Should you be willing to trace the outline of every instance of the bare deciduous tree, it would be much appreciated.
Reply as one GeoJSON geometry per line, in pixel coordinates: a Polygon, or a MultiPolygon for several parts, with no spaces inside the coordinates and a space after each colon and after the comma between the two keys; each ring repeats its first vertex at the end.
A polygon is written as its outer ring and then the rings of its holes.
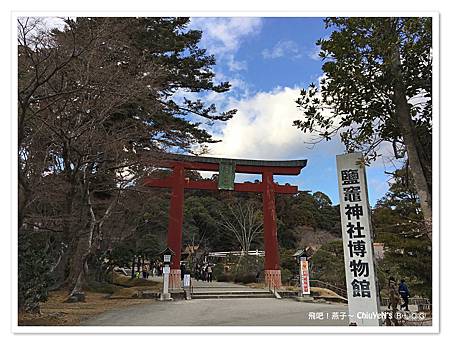
{"type": "Polygon", "coordinates": [[[263,226],[262,213],[257,204],[252,201],[247,201],[243,203],[239,202],[235,203],[230,203],[226,205],[227,214],[221,211],[219,212],[220,216],[218,223],[219,226],[234,236],[234,237],[239,243],[243,252],[248,253],[254,240],[262,233],[263,226]]]}
{"type": "Polygon", "coordinates": [[[171,147],[188,150],[193,146],[212,141],[211,136],[196,123],[191,123],[185,116],[190,113],[210,119],[227,120],[234,111],[215,115],[215,106],[186,100],[184,105],[177,104],[172,97],[178,89],[193,93],[204,91],[225,92],[231,87],[227,82],[216,86],[212,80],[214,74],[209,67],[214,64],[214,59],[197,46],[201,36],[200,31],[186,30],[188,18],[85,18],[65,19],[65,28],[49,30],[36,18],[19,18],[18,23],[18,98],[19,230],[38,228],[60,234],[61,252],[52,270],[57,280],[56,286],[65,285],[73,292],[81,290],[86,276],[88,259],[93,253],[94,243],[107,233],[103,228],[115,214],[114,210],[122,197],[135,186],[136,180],[148,174],[154,160],[171,147]]]}

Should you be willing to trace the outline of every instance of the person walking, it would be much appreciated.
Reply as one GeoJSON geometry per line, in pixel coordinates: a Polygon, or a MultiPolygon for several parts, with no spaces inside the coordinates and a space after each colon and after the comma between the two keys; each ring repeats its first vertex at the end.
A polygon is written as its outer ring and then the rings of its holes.
{"type": "Polygon", "coordinates": [[[148,264],[144,264],[144,266],[142,268],[142,277],[145,279],[149,278],[148,277],[148,264]]]}
{"type": "Polygon", "coordinates": [[[389,281],[388,288],[389,302],[388,309],[392,307],[392,310],[395,311],[397,310],[397,307],[400,301],[400,299],[396,286],[396,282],[394,278],[390,276],[389,281]]]}
{"type": "Polygon", "coordinates": [[[212,266],[209,264],[208,263],[207,270],[207,280],[208,282],[212,282],[212,271],[213,273],[212,266]]]}
{"type": "Polygon", "coordinates": [[[399,301],[400,303],[400,298],[397,290],[396,283],[395,279],[393,277],[389,277],[388,287],[389,303],[388,308],[389,310],[392,306],[392,310],[389,317],[386,318],[386,325],[389,326],[393,326],[391,325],[397,326],[399,325],[397,317],[397,308],[399,301]]]}
{"type": "Polygon", "coordinates": [[[162,276],[163,270],[163,266],[162,262],[158,262],[158,276],[162,276]]]}
{"type": "Polygon", "coordinates": [[[182,281],[184,278],[184,276],[186,272],[186,267],[184,263],[182,263],[180,267],[181,279],[182,281]]]}
{"type": "Polygon", "coordinates": [[[207,266],[205,263],[202,268],[202,281],[207,281],[207,266]]]}
{"type": "Polygon", "coordinates": [[[403,304],[400,307],[400,309],[404,308],[407,311],[409,311],[408,305],[409,303],[409,299],[410,295],[409,290],[406,284],[404,279],[402,279],[400,285],[399,283],[398,291],[400,295],[403,300],[403,304]]]}

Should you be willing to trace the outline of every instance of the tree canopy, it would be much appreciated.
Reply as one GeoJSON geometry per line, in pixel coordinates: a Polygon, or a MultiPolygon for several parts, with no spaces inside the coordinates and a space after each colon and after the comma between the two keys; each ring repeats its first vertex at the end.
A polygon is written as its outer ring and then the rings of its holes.
{"type": "Polygon", "coordinates": [[[380,148],[391,145],[396,158],[403,158],[407,159],[421,204],[421,209],[424,214],[425,230],[431,238],[431,180],[432,162],[431,158],[432,104],[432,18],[428,17],[393,18],[385,17],[352,17],[350,18],[326,18],[325,23],[326,27],[334,29],[329,38],[320,39],[317,43],[321,47],[320,56],[324,61],[322,69],[324,73],[319,87],[313,84],[301,91],[297,103],[303,117],[293,122],[301,131],[317,133],[319,140],[329,140],[337,133],[349,151],[363,150],[369,163],[380,155],[380,148]]]}
{"type": "Polygon", "coordinates": [[[111,231],[105,231],[105,224],[118,231],[117,226],[111,225],[110,220],[125,224],[117,213],[131,211],[123,204],[133,198],[132,194],[140,179],[153,171],[152,162],[166,151],[200,151],[203,144],[214,142],[210,134],[200,126],[203,121],[224,121],[232,117],[236,110],[218,113],[214,105],[195,100],[195,94],[202,92],[227,92],[231,85],[227,82],[215,83],[213,69],[216,59],[198,46],[201,36],[201,31],[187,29],[189,18],[149,18],[80,17],[66,20],[62,29],[47,29],[39,18],[18,18],[18,129],[19,231],[49,230],[59,236],[63,255],[55,260],[56,284],[64,284],[74,291],[82,287],[88,267],[89,257],[107,241],[111,231]]]}
{"type": "Polygon", "coordinates": [[[378,276],[382,285],[387,286],[388,278],[392,276],[398,280],[405,279],[413,294],[432,298],[432,249],[431,244],[421,229],[422,215],[417,195],[413,186],[410,175],[405,167],[396,171],[390,188],[386,195],[378,201],[374,209],[372,218],[374,229],[375,241],[384,244],[384,258],[378,266],[378,276]]]}

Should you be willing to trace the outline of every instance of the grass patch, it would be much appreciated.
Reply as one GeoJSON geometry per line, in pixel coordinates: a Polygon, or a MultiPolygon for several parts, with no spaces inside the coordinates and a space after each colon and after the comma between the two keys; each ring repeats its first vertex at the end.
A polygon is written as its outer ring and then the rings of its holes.
{"type": "Polygon", "coordinates": [[[113,294],[121,290],[123,287],[116,285],[108,283],[93,281],[89,281],[89,282],[85,289],[86,291],[91,292],[107,294],[113,294]]]}

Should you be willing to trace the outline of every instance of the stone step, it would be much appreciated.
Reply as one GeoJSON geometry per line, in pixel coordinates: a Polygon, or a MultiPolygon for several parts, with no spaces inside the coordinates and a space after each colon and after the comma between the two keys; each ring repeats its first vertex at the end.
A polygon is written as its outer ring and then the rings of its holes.
{"type": "Polygon", "coordinates": [[[270,293],[271,293],[270,290],[259,289],[239,290],[227,290],[221,289],[223,290],[217,289],[205,289],[201,290],[198,288],[194,288],[191,292],[195,294],[199,293],[200,294],[205,293],[209,294],[213,293],[226,294],[240,294],[245,293],[249,294],[270,293]]]}
{"type": "Polygon", "coordinates": [[[233,293],[207,293],[195,294],[196,293],[192,294],[192,299],[214,299],[231,298],[229,299],[238,298],[274,298],[275,296],[271,293],[237,293],[239,294],[233,293]]]}
{"type": "MultiPolygon", "coordinates": [[[[229,286],[211,285],[193,285],[193,288],[198,289],[198,288],[202,288],[223,289],[243,289],[243,287],[238,285],[234,286],[233,285],[229,286]]],[[[252,289],[247,287],[245,290],[252,290],[252,289]]]]}
{"type": "Polygon", "coordinates": [[[271,293],[192,293],[191,295],[203,296],[214,295],[230,295],[234,296],[251,295],[270,296],[273,296],[273,294],[271,293]]]}

